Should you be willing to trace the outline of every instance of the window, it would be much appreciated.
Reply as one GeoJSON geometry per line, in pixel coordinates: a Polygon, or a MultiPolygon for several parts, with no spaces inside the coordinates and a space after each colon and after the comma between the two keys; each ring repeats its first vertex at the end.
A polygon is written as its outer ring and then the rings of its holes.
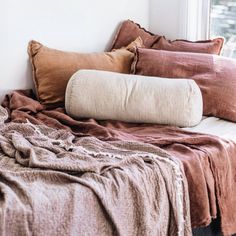
{"type": "Polygon", "coordinates": [[[211,0],[181,0],[181,3],[180,7],[181,9],[180,16],[182,24],[181,23],[180,28],[181,36],[187,39],[192,40],[198,40],[205,39],[209,37],[209,20],[210,6],[211,0]]]}
{"type": "Polygon", "coordinates": [[[181,10],[180,15],[182,24],[180,26],[180,35],[185,38],[191,40],[198,40],[223,36],[226,40],[223,52],[224,56],[236,58],[236,0],[181,0],[181,10]]]}
{"type": "Polygon", "coordinates": [[[225,56],[232,57],[236,58],[236,1],[234,0],[211,0],[211,4],[210,23],[210,35],[211,37],[222,36],[226,39],[226,42],[223,54],[225,56]]]}

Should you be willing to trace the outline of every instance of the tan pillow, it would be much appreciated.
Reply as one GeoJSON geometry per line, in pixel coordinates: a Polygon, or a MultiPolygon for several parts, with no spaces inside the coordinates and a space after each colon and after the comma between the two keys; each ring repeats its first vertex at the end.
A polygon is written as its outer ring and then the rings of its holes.
{"type": "Polygon", "coordinates": [[[124,48],[110,52],[92,53],[83,53],[67,52],[49,48],[36,41],[29,42],[28,51],[31,60],[33,72],[33,80],[35,85],[37,97],[42,104],[49,105],[57,105],[64,104],[65,92],[68,81],[75,72],[80,69],[91,69],[111,71],[123,73],[129,73],[134,55],[132,52],[134,45],[141,47],[143,42],[139,39],[136,41],[126,47],[132,51],[129,51],[124,48]]]}
{"type": "MultiPolygon", "coordinates": [[[[141,37],[140,36],[138,37],[127,46],[126,47],[122,47],[119,49],[125,49],[130,51],[134,53],[136,53],[136,48],[140,48],[141,46],[141,48],[145,47],[143,41],[141,37]]],[[[114,49],[111,51],[115,51],[118,49],[114,49]]]]}
{"type": "Polygon", "coordinates": [[[138,24],[130,20],[125,20],[121,25],[113,41],[112,48],[113,49],[121,48],[122,46],[126,45],[135,39],[140,36],[146,48],[151,48],[160,50],[175,51],[187,52],[202,53],[215,54],[220,55],[224,42],[224,38],[218,38],[201,41],[189,41],[180,39],[172,41],[165,38],[164,36],[156,35],[148,31],[143,28],[138,24]]]}

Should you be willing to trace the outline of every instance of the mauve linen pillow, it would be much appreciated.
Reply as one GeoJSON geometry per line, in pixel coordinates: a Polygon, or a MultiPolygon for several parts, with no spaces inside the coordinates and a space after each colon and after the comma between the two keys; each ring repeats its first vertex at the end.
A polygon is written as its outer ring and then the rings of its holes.
{"type": "Polygon", "coordinates": [[[156,35],[148,31],[143,28],[138,24],[130,20],[125,20],[120,26],[114,38],[111,48],[111,50],[113,49],[117,49],[123,47],[136,39],[136,38],[141,37],[142,40],[145,47],[150,48],[155,41],[161,36],[157,35],[156,35]]]}
{"type": "Polygon", "coordinates": [[[131,69],[134,74],[150,76],[157,76],[169,78],[191,78],[197,83],[201,90],[203,97],[203,111],[204,115],[218,117],[236,122],[236,60],[215,55],[195,53],[178,52],[174,52],[158,50],[137,48],[136,55],[131,69]]]}
{"type": "Polygon", "coordinates": [[[224,42],[224,38],[217,38],[210,40],[198,41],[178,40],[173,40],[175,41],[168,40],[163,36],[155,42],[152,46],[152,49],[162,50],[173,51],[189,52],[200,53],[204,53],[220,55],[224,42]]]}
{"type": "Polygon", "coordinates": [[[31,41],[28,47],[28,51],[32,65],[33,75],[33,79],[35,86],[37,97],[40,102],[45,105],[55,106],[64,104],[65,92],[67,84],[71,76],[79,69],[89,69],[104,70],[125,73],[129,73],[132,62],[134,57],[133,48],[137,46],[142,48],[142,41],[139,37],[125,48],[110,52],[92,53],[85,53],[67,52],[49,48],[36,41],[31,41]]]}
{"type": "Polygon", "coordinates": [[[112,48],[113,49],[119,48],[123,46],[128,44],[139,36],[141,37],[146,48],[152,48],[160,50],[177,51],[203,53],[215,54],[220,55],[224,42],[224,38],[219,38],[202,41],[190,41],[178,39],[173,41],[167,40],[164,36],[156,35],[148,31],[143,28],[138,24],[130,20],[125,20],[121,25],[113,41],[112,48]]]}

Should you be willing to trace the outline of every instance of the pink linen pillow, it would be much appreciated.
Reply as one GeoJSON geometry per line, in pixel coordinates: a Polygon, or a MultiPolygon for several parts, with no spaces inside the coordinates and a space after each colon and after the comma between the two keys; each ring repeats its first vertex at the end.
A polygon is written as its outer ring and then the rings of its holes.
{"type": "Polygon", "coordinates": [[[195,53],[179,52],[174,52],[150,49],[137,48],[136,55],[131,68],[131,73],[148,76],[155,76],[171,78],[187,78],[195,80],[201,90],[203,97],[203,114],[209,116],[214,116],[236,122],[236,60],[220,56],[215,55],[195,53]]]}
{"type": "Polygon", "coordinates": [[[172,41],[165,38],[164,36],[156,35],[150,32],[143,28],[138,24],[130,20],[125,20],[121,25],[113,41],[111,49],[117,49],[127,45],[138,37],[141,37],[146,48],[152,48],[160,50],[177,51],[191,52],[200,53],[204,53],[215,54],[220,55],[224,42],[224,38],[219,38],[202,41],[189,41],[180,39],[172,41]]]}

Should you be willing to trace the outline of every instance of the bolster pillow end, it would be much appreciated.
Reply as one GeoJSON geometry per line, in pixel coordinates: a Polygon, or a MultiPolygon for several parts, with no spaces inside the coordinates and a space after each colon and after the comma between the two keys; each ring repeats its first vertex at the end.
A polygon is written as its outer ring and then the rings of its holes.
{"type": "Polygon", "coordinates": [[[183,79],[171,79],[134,75],[123,74],[110,72],[91,70],[80,70],[72,76],[67,86],[65,105],[67,113],[71,116],[77,119],[82,118],[94,118],[98,120],[116,120],[135,123],[149,123],[171,125],[182,127],[188,127],[197,125],[202,120],[203,106],[202,97],[200,89],[193,80],[183,79]]]}

